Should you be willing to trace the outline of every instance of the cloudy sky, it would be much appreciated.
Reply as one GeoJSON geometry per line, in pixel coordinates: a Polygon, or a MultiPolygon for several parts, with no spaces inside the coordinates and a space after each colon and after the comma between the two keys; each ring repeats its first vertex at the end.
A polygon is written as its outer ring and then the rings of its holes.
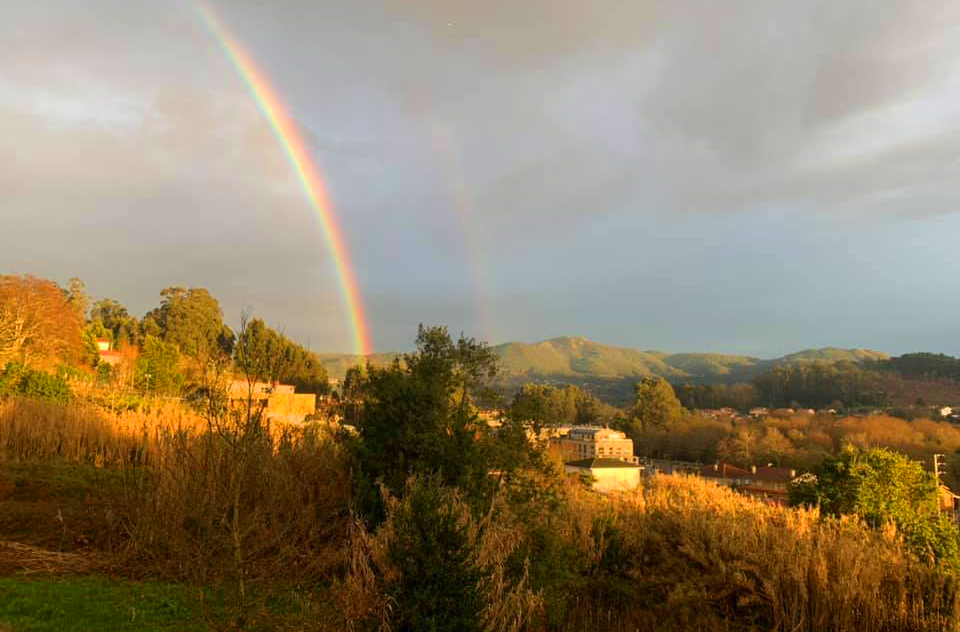
{"type": "MultiPolygon", "coordinates": [[[[213,8],[267,74],[300,126],[326,181],[355,266],[377,350],[409,348],[417,322],[442,324],[494,342],[577,335],[612,344],[677,351],[729,351],[771,356],[815,345],[960,353],[960,4],[953,0],[712,0],[321,0],[219,0],[213,8]]],[[[139,315],[159,303],[159,289],[172,285],[206,287],[219,298],[231,322],[246,307],[315,350],[348,351],[352,343],[333,265],[316,221],[265,118],[189,0],[33,0],[5,5],[0,33],[0,272],[30,273],[60,281],[81,276],[94,296],[117,298],[139,315]]]]}

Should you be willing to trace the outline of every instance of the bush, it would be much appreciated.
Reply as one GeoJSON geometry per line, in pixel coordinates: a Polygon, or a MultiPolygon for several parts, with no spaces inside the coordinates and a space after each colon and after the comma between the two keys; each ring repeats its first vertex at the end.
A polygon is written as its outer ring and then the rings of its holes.
{"type": "Polygon", "coordinates": [[[8,363],[0,377],[0,395],[9,396],[13,395],[63,404],[67,403],[71,399],[72,394],[69,384],[63,376],[50,374],[28,368],[21,364],[13,363],[8,363]]]}

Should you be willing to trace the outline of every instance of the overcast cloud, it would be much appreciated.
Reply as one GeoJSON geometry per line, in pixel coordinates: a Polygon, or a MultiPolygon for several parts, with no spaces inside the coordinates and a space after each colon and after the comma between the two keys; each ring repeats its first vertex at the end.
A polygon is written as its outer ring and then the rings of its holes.
{"type": "MultiPolygon", "coordinates": [[[[960,3],[949,0],[918,2],[754,0],[701,1],[457,0],[232,0],[214,6],[270,77],[300,124],[325,175],[361,284],[378,350],[409,348],[417,322],[440,323],[495,342],[575,335],[639,348],[743,352],[769,356],[812,346],[870,347],[893,352],[922,349],[958,353],[960,194],[960,3]]],[[[245,306],[316,350],[349,350],[350,337],[329,253],[271,130],[188,1],[98,0],[83,2],[33,0],[6,6],[0,39],[0,272],[27,272],[61,281],[79,275],[96,296],[118,298],[139,315],[156,304],[166,285],[207,286],[233,321],[245,306]]]]}

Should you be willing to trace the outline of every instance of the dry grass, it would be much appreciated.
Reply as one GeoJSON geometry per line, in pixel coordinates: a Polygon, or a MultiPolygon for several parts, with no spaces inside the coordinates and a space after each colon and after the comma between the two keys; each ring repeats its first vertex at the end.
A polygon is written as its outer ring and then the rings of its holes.
{"type": "Polygon", "coordinates": [[[326,428],[262,423],[259,418],[241,418],[232,411],[217,419],[204,418],[180,405],[168,404],[154,409],[113,413],[84,402],[63,406],[38,401],[11,399],[0,403],[0,460],[85,463],[112,471],[110,489],[101,490],[114,511],[114,569],[129,574],[195,582],[202,584],[229,582],[312,582],[331,575],[345,560],[350,483],[343,453],[326,428]]]}
{"type": "Polygon", "coordinates": [[[91,573],[100,568],[100,561],[94,552],[55,552],[15,542],[0,541],[0,576],[9,575],[29,575],[40,574],[49,575],[74,574],[79,575],[91,573]]]}
{"type": "Polygon", "coordinates": [[[11,398],[0,402],[0,456],[4,459],[27,461],[61,461],[85,463],[101,467],[121,468],[131,466],[147,465],[156,459],[171,436],[183,433],[196,434],[206,427],[203,419],[185,408],[171,403],[151,409],[108,413],[93,405],[80,401],[66,407],[58,404],[28,399],[11,398]]]}
{"type": "Polygon", "coordinates": [[[605,541],[590,552],[608,557],[604,564],[620,590],[580,595],[564,629],[577,630],[706,628],[793,631],[855,630],[871,631],[956,630],[960,607],[954,578],[914,558],[892,530],[878,533],[853,520],[821,520],[817,512],[780,508],[763,504],[697,478],[658,475],[637,493],[606,500],[580,498],[577,521],[583,522],[585,516],[611,516],[605,541]]]}

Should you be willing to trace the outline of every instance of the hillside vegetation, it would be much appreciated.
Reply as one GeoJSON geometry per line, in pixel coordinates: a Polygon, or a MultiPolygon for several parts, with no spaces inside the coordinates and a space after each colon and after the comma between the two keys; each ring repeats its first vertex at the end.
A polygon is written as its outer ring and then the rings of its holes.
{"type": "MultiPolygon", "coordinates": [[[[855,362],[886,360],[888,355],[873,350],[828,348],[803,350],[780,358],[760,359],[748,356],[711,353],[669,353],[606,345],[578,337],[559,337],[532,344],[512,342],[490,347],[500,360],[502,375],[506,378],[553,378],[564,382],[564,378],[601,379],[618,379],[651,376],[663,377],[671,381],[735,382],[748,381],[778,365],[805,361],[855,362]]],[[[360,356],[345,354],[320,354],[321,361],[330,376],[342,379],[348,368],[362,362],[360,356]]],[[[381,353],[369,357],[373,364],[380,365],[393,360],[398,353],[381,353]]]]}

